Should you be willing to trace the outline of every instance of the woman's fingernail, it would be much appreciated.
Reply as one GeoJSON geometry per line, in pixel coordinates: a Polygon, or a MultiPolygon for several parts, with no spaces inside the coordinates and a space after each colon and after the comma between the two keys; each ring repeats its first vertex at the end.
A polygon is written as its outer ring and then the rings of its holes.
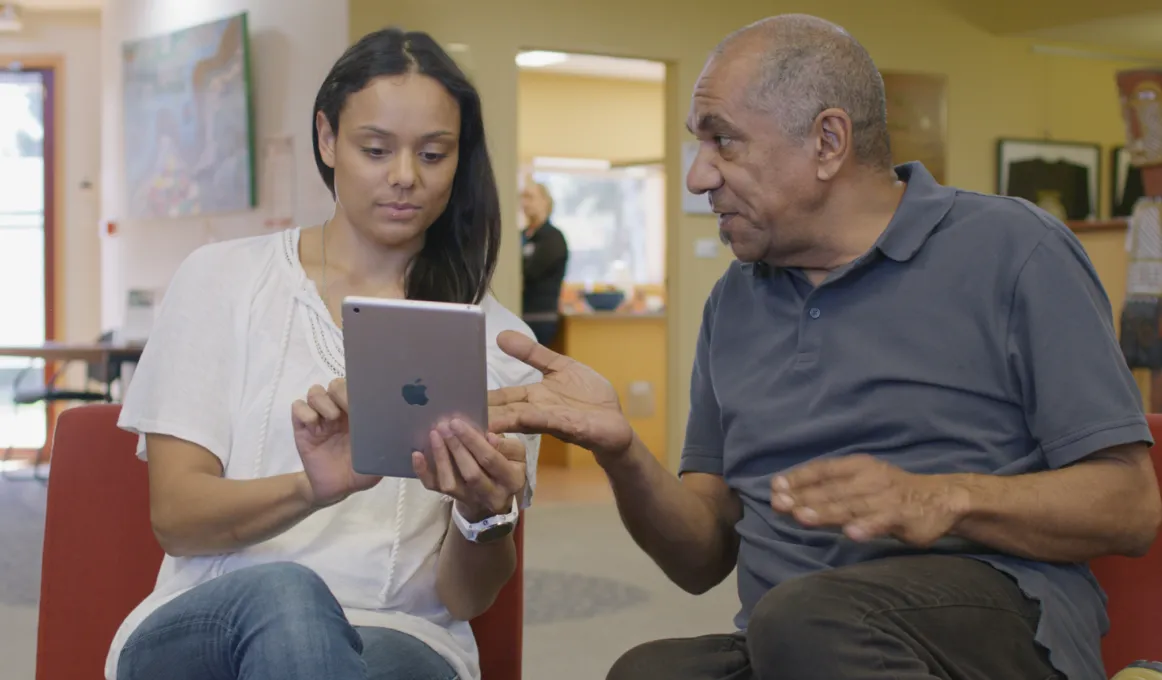
{"type": "Polygon", "coordinates": [[[790,489],[789,483],[785,477],[780,476],[775,478],[774,483],[774,487],[779,490],[786,491],[790,489]]]}
{"type": "Polygon", "coordinates": [[[817,521],[819,517],[817,512],[810,508],[802,508],[797,511],[801,521],[808,522],[813,522],[817,521]]]}
{"type": "Polygon", "coordinates": [[[776,499],[777,503],[782,507],[788,508],[792,508],[794,505],[794,499],[790,495],[784,494],[777,494],[776,499]]]}
{"type": "Polygon", "coordinates": [[[448,423],[442,421],[437,424],[437,430],[443,437],[447,438],[453,436],[453,434],[450,428],[448,423]]]}
{"type": "Polygon", "coordinates": [[[459,419],[455,419],[451,421],[451,426],[452,430],[458,433],[463,433],[467,430],[465,423],[459,419]]]}

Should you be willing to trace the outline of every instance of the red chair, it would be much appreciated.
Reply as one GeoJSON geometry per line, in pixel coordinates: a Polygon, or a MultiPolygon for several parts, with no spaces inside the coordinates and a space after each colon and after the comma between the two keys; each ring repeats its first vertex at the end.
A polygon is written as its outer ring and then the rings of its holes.
{"type": "MultiPolygon", "coordinates": [[[[153,588],[163,553],[154,537],[149,518],[147,466],[134,457],[136,437],[117,428],[118,405],[86,405],[67,410],[59,416],[53,449],[44,543],[37,654],[36,680],[101,680],[109,645],[120,623],[153,588]]],[[[472,622],[479,646],[483,680],[520,680],[523,621],[523,522],[516,530],[518,570],[488,612],[472,622]]]]}
{"type": "MultiPolygon", "coordinates": [[[[1110,633],[1103,639],[1102,650],[1107,675],[1111,677],[1133,661],[1143,659],[1162,661],[1162,547],[1156,542],[1149,552],[1141,558],[1107,557],[1091,561],[1091,568],[1108,596],[1107,610],[1111,621],[1110,633]]],[[[1155,471],[1162,485],[1162,414],[1149,414],[1147,419],[1154,439],[1160,443],[1151,450],[1155,471]]]]}

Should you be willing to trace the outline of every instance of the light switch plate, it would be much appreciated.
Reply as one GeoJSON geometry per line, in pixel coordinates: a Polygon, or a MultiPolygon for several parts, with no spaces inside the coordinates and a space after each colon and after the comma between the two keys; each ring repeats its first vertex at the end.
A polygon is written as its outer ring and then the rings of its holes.
{"type": "Polygon", "coordinates": [[[703,238],[695,241],[695,258],[712,259],[718,257],[720,244],[719,240],[712,238],[703,238]]]}

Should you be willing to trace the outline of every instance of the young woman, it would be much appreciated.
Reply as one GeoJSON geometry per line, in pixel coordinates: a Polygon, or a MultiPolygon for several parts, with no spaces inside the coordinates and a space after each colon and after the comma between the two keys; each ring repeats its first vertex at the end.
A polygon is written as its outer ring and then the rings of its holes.
{"type": "Polygon", "coordinates": [[[478,678],[477,652],[468,620],[484,612],[516,568],[511,533],[475,531],[485,520],[510,526],[531,496],[538,440],[480,433],[457,421],[440,424],[431,435],[431,458],[412,456],[419,480],[382,479],[354,474],[347,440],[340,304],[347,294],[481,304],[487,314],[490,389],[535,382],[540,375],[499,351],[494,338],[504,330],[531,331],[487,294],[501,235],[499,200],[486,147],[478,94],[450,58],[427,34],[384,30],[365,37],[338,60],[319,91],[313,118],[317,166],[337,202],[333,217],[322,226],[208,245],[189,256],[173,279],[123,409],[120,426],[141,435],[138,455],[149,462],[152,525],[166,554],[154,592],[126,619],[112,644],[105,671],[108,680],[326,680],[478,678]]]}

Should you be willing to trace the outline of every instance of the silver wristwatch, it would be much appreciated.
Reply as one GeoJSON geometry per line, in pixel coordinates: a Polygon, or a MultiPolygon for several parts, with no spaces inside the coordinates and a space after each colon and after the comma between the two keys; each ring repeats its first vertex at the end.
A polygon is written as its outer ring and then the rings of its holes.
{"type": "Polygon", "coordinates": [[[519,505],[517,500],[514,496],[511,511],[505,514],[494,515],[478,522],[470,522],[462,516],[454,502],[452,512],[453,521],[464,537],[469,541],[475,543],[487,543],[507,536],[515,529],[519,516],[519,505]]]}

